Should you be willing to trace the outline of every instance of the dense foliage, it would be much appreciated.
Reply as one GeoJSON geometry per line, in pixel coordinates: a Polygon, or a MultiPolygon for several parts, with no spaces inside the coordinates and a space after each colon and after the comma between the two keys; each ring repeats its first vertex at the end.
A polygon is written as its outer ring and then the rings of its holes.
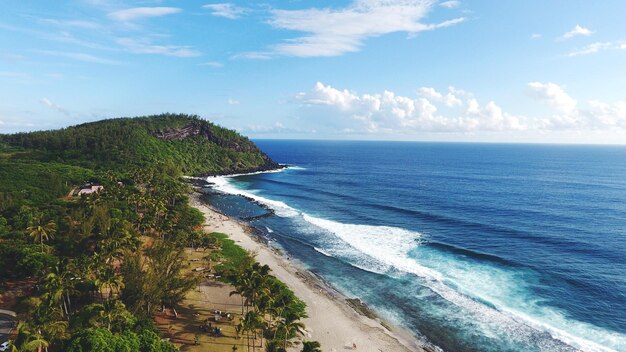
{"type": "Polygon", "coordinates": [[[183,248],[191,235],[202,222],[202,216],[187,204],[188,187],[164,169],[159,167],[152,169],[135,169],[126,174],[126,183],[118,182],[114,172],[98,175],[105,188],[99,192],[64,201],[59,199],[34,204],[30,198],[14,201],[1,212],[0,261],[0,275],[15,282],[34,282],[35,286],[24,293],[16,306],[22,321],[14,344],[18,350],[119,351],[175,351],[174,345],[160,339],[151,323],[152,312],[157,307],[167,306],[173,308],[183,299],[186,292],[197,284],[197,278],[186,271],[183,248]],[[135,272],[126,269],[137,262],[146,263],[135,272]]]}
{"type": "Polygon", "coordinates": [[[167,307],[174,310],[189,289],[197,285],[198,278],[187,269],[183,247],[199,236],[199,244],[207,244],[197,230],[203,219],[202,213],[188,205],[189,186],[179,180],[182,173],[229,173],[271,167],[275,164],[246,138],[193,116],[161,115],[132,119],[117,119],[90,123],[59,130],[0,136],[0,293],[11,287],[17,294],[16,308],[20,321],[12,348],[22,351],[174,351],[176,346],[160,339],[152,321],[153,310],[167,307]],[[88,181],[104,188],[95,193],[79,196],[76,191],[88,181]]]}
{"type": "Polygon", "coordinates": [[[186,174],[225,173],[247,171],[272,168],[277,166],[249,140],[233,131],[218,126],[194,116],[167,114],[149,117],[112,119],[79,125],[59,130],[0,135],[0,153],[4,148],[6,157],[11,160],[34,159],[46,162],[58,162],[100,170],[107,169],[118,169],[131,166],[150,166],[157,162],[174,165],[186,174]]]}
{"type": "Polygon", "coordinates": [[[265,351],[272,352],[284,351],[293,344],[292,339],[304,334],[304,326],[301,320],[306,317],[306,305],[282,282],[270,274],[271,270],[267,265],[262,265],[255,260],[253,255],[238,246],[224,234],[211,233],[205,241],[211,244],[215,243],[219,249],[220,263],[216,268],[216,272],[236,288],[231,294],[237,294],[242,296],[242,318],[236,328],[239,334],[246,334],[249,344],[251,335],[255,339],[258,334],[267,340],[265,351]]]}

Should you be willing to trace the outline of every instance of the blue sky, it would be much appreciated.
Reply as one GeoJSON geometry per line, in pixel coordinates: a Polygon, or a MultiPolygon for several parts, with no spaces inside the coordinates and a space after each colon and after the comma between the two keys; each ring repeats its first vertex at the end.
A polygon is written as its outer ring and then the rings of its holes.
{"type": "Polygon", "coordinates": [[[4,0],[0,18],[0,133],[61,127],[104,118],[175,112],[196,114],[255,138],[359,139],[587,143],[626,143],[626,2],[619,0],[593,1],[475,1],[385,0],[317,1],[293,0],[260,2],[111,0],[35,1],[4,0]]]}

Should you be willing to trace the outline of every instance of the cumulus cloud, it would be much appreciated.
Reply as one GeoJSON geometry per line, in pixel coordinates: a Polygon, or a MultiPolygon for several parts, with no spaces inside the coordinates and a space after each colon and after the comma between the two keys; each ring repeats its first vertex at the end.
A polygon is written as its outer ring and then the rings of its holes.
{"type": "Polygon", "coordinates": [[[157,17],[172,14],[178,13],[182,11],[180,8],[170,7],[138,7],[132,8],[111,12],[108,15],[109,18],[119,21],[130,21],[138,19],[153,17],[157,17]]]}
{"type": "Polygon", "coordinates": [[[229,98],[227,102],[230,105],[239,105],[240,103],[241,102],[237,100],[232,98],[229,98]]]}
{"type": "Polygon", "coordinates": [[[546,102],[557,111],[564,114],[570,114],[577,110],[577,101],[569,96],[562,87],[554,83],[548,82],[549,83],[531,82],[528,85],[533,96],[538,99],[546,102]]]}
{"type": "Polygon", "coordinates": [[[451,116],[445,116],[439,113],[437,106],[433,103],[434,99],[445,103],[445,96],[431,88],[421,88],[423,96],[415,98],[403,96],[387,90],[379,94],[359,94],[346,90],[340,90],[317,81],[315,87],[310,91],[297,94],[297,99],[307,106],[312,107],[321,105],[333,108],[338,112],[340,117],[351,119],[355,124],[350,131],[383,132],[397,132],[406,133],[423,131],[428,132],[460,132],[485,131],[521,130],[526,128],[521,117],[514,116],[505,112],[492,101],[483,107],[473,98],[468,101],[467,108],[451,116]]]}
{"type": "Polygon", "coordinates": [[[541,129],[556,130],[591,130],[626,129],[626,102],[621,101],[611,104],[595,100],[588,101],[588,107],[581,107],[577,100],[568,95],[562,87],[554,83],[531,82],[528,85],[534,98],[550,106],[556,112],[550,116],[539,119],[537,128],[541,129]]]}
{"type": "Polygon", "coordinates": [[[155,45],[146,40],[141,40],[130,38],[120,38],[115,41],[130,52],[142,54],[158,54],[177,57],[196,57],[202,54],[188,46],[164,45],[155,45]]]}
{"type": "Polygon", "coordinates": [[[397,32],[404,32],[412,35],[423,31],[427,31],[450,26],[463,22],[465,18],[457,18],[434,24],[425,24],[421,22],[432,8],[434,3],[430,0],[355,0],[350,6],[342,8],[313,8],[301,10],[271,10],[272,17],[269,22],[275,28],[306,33],[302,36],[290,39],[273,46],[271,52],[276,55],[283,55],[299,57],[313,57],[336,56],[360,50],[365,40],[369,38],[397,32]]]}
{"type": "Polygon", "coordinates": [[[388,90],[375,94],[361,94],[345,89],[340,89],[318,82],[310,91],[298,93],[296,99],[306,111],[313,113],[317,117],[324,117],[330,120],[322,122],[340,131],[355,133],[387,133],[398,134],[451,132],[452,133],[501,132],[588,131],[626,130],[626,102],[609,103],[592,100],[583,106],[566,92],[564,88],[554,83],[531,82],[527,85],[533,99],[549,107],[550,113],[531,117],[510,113],[506,111],[494,101],[489,101],[483,105],[470,93],[451,87],[444,94],[431,87],[419,88],[417,97],[402,96],[388,90]],[[449,104],[446,100],[447,95],[452,95],[462,103],[449,104]],[[441,105],[446,105],[448,109],[440,110],[441,105]]]}
{"type": "Polygon", "coordinates": [[[578,36],[590,36],[594,33],[589,29],[581,26],[577,24],[573,29],[565,33],[560,37],[563,39],[569,39],[578,36]]]}
{"type": "Polygon", "coordinates": [[[451,107],[459,106],[463,105],[462,100],[457,97],[453,92],[454,88],[449,86],[449,92],[446,94],[441,93],[431,87],[421,87],[418,91],[419,94],[425,97],[438,102],[443,102],[446,106],[451,107]]]}
{"type": "Polygon", "coordinates": [[[219,3],[215,4],[207,4],[202,7],[211,10],[211,14],[215,16],[222,17],[230,19],[236,19],[247,13],[248,9],[241,7],[239,7],[231,3],[219,3]]]}

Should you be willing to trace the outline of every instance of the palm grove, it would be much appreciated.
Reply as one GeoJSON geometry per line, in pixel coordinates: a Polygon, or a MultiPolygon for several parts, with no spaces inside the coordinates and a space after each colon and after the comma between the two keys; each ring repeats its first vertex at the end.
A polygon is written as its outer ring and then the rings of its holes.
{"type": "MultiPolygon", "coordinates": [[[[261,348],[270,351],[285,350],[304,327],[300,321],[305,315],[305,306],[286,286],[271,275],[268,267],[259,265],[252,256],[221,235],[200,233],[203,215],[188,204],[189,186],[180,180],[181,173],[220,173],[263,169],[277,165],[245,138],[194,117],[179,115],[162,115],[135,119],[119,119],[78,126],[64,130],[0,136],[0,291],[16,293],[15,304],[20,320],[12,348],[16,351],[175,351],[176,346],[160,338],[152,318],[154,311],[168,308],[175,312],[187,292],[197,286],[200,279],[189,269],[183,248],[209,242],[221,248],[222,263],[218,269],[242,297],[242,316],[236,330],[252,349],[261,348]],[[78,197],[69,195],[70,189],[87,181],[101,185],[103,190],[78,197]]],[[[316,352],[320,346],[313,342],[306,342],[303,350],[316,352]]]]}

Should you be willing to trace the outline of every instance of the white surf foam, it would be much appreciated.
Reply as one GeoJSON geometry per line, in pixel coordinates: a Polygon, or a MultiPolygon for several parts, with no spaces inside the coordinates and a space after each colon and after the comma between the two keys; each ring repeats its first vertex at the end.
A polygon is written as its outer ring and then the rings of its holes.
{"type": "MultiPolygon", "coordinates": [[[[231,183],[232,176],[208,177],[208,181],[214,183],[216,189],[226,193],[248,197],[273,209],[278,217],[297,217],[331,234],[347,244],[359,253],[355,253],[347,248],[314,248],[323,255],[356,259],[351,264],[364,270],[383,274],[390,268],[421,277],[426,285],[444,299],[469,311],[475,324],[485,325],[485,331],[497,329],[522,340],[533,338],[538,331],[547,332],[555,339],[582,351],[599,352],[626,350],[626,336],[615,332],[610,332],[595,326],[569,319],[554,309],[533,304],[522,310],[508,305],[507,296],[524,293],[519,291],[520,278],[498,277],[499,273],[475,272],[481,268],[468,268],[455,272],[447,270],[436,270],[420,264],[408,254],[419,246],[423,238],[419,233],[396,227],[348,224],[315,217],[299,211],[283,202],[269,199],[258,195],[253,191],[240,190],[231,183]],[[481,284],[475,285],[464,279],[473,274],[473,280],[481,284]],[[489,302],[495,309],[485,304],[479,301],[489,302]],[[369,258],[363,259],[362,254],[369,258]]],[[[553,344],[548,343],[547,349],[554,348],[553,344]]]]}
{"type": "MultiPolygon", "coordinates": [[[[228,194],[239,195],[252,199],[273,209],[278,216],[287,217],[295,216],[299,214],[297,210],[280,201],[271,200],[257,195],[250,191],[244,191],[232,185],[230,181],[231,177],[242,176],[240,175],[230,175],[228,176],[212,176],[207,178],[207,182],[213,183],[215,189],[228,194]]],[[[279,172],[283,170],[271,171],[274,172],[279,172]]]]}
{"type": "Polygon", "coordinates": [[[439,273],[424,267],[408,257],[408,252],[418,246],[421,240],[421,234],[396,227],[346,224],[302,214],[304,220],[329,232],[337,236],[359,251],[375,259],[400,271],[412,273],[427,279],[438,280],[444,279],[439,273]]]}

